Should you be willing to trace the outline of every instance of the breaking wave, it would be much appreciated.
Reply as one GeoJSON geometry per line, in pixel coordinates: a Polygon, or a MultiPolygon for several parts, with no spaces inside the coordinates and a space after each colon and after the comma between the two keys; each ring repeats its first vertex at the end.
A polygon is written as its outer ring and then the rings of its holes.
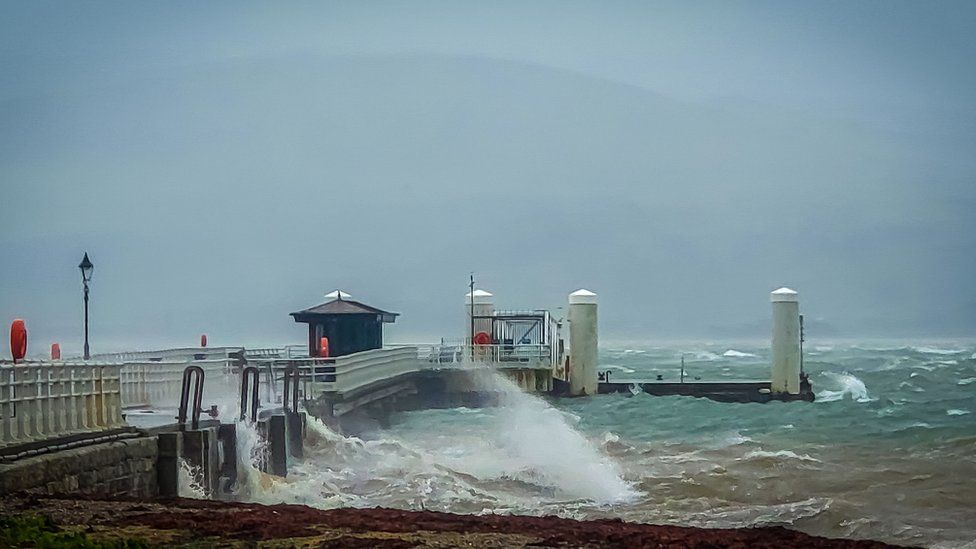
{"type": "Polygon", "coordinates": [[[841,400],[848,396],[856,402],[862,403],[869,402],[873,400],[869,395],[865,384],[857,377],[849,373],[823,372],[823,375],[841,386],[839,390],[823,390],[818,393],[817,398],[817,402],[831,402],[841,400]]]}
{"type": "Polygon", "coordinates": [[[745,358],[756,357],[757,355],[750,353],[738,351],[733,349],[729,349],[723,353],[722,357],[735,358],[745,358]]]}

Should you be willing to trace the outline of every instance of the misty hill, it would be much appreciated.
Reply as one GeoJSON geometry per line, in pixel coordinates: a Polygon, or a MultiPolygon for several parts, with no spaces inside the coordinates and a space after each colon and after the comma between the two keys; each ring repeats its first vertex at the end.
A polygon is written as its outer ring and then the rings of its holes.
{"type": "Polygon", "coordinates": [[[0,158],[6,200],[2,241],[14,263],[29,260],[47,274],[27,278],[4,267],[2,309],[36,317],[59,331],[76,326],[73,258],[87,247],[96,262],[98,328],[107,339],[158,333],[190,337],[201,331],[272,341],[303,337],[286,314],[319,301],[324,293],[340,286],[368,303],[404,313],[395,331],[405,337],[453,335],[461,330],[461,299],[470,270],[506,307],[561,306],[568,291],[584,286],[600,293],[605,332],[630,336],[707,335],[718,326],[765,325],[768,291],[785,283],[800,289],[803,308],[838,330],[869,334],[962,332],[976,324],[976,306],[971,289],[948,306],[931,303],[935,288],[962,286],[973,236],[955,237],[966,210],[951,198],[958,173],[942,173],[896,139],[861,127],[750,105],[748,109],[678,102],[650,91],[555,69],[480,58],[351,56],[278,58],[184,67],[157,67],[75,76],[71,82],[12,96],[0,104],[0,158]]]}

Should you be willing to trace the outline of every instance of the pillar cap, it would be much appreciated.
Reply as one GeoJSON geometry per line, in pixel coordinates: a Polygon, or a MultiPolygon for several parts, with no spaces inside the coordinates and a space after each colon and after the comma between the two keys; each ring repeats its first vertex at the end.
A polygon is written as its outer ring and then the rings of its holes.
{"type": "MultiPolygon", "coordinates": [[[[493,304],[493,294],[487,291],[480,289],[475,289],[473,292],[473,301],[475,305],[487,305],[493,304]]],[[[472,292],[465,293],[465,304],[470,305],[472,301],[472,292]]]]}
{"type": "Polygon", "coordinates": [[[771,302],[798,302],[798,292],[787,287],[782,287],[770,293],[770,298],[771,302]]]}
{"type": "Polygon", "coordinates": [[[569,295],[569,304],[597,304],[597,294],[585,289],[579,289],[569,295]]]}

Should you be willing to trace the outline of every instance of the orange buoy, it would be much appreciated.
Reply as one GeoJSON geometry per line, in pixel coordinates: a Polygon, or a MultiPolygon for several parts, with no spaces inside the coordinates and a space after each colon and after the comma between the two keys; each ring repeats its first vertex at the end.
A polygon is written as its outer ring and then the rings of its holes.
{"type": "Polygon", "coordinates": [[[487,345],[491,343],[491,336],[487,332],[481,331],[474,335],[474,344],[479,345],[487,345]]]}
{"type": "Polygon", "coordinates": [[[330,357],[329,341],[328,337],[321,337],[320,342],[319,357],[326,358],[330,357]]]}
{"type": "Polygon", "coordinates": [[[12,356],[14,363],[24,358],[26,354],[27,346],[27,331],[23,319],[15,319],[12,323],[10,333],[10,347],[12,356]]]}
{"type": "Polygon", "coordinates": [[[55,342],[51,344],[51,360],[61,360],[61,352],[59,344],[55,342]]]}
{"type": "Polygon", "coordinates": [[[200,347],[203,348],[207,347],[207,335],[203,333],[200,337],[200,347]]]}

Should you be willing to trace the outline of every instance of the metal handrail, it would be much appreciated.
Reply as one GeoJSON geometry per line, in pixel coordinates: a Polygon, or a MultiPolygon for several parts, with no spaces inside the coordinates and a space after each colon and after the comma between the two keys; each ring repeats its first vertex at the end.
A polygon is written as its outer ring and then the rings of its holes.
{"type": "Polygon", "coordinates": [[[249,410],[251,422],[257,421],[257,414],[260,403],[259,395],[260,375],[259,369],[253,366],[248,366],[242,371],[241,384],[240,413],[240,420],[246,420],[249,410]],[[248,392],[250,392],[250,411],[248,408],[248,392]]]}
{"type": "Polygon", "coordinates": [[[177,418],[180,431],[184,430],[187,418],[187,408],[189,403],[190,383],[195,381],[192,413],[191,422],[191,428],[195,430],[199,429],[199,417],[202,410],[202,399],[205,375],[203,369],[199,366],[192,365],[185,368],[183,375],[181,393],[181,400],[177,418]]]}

